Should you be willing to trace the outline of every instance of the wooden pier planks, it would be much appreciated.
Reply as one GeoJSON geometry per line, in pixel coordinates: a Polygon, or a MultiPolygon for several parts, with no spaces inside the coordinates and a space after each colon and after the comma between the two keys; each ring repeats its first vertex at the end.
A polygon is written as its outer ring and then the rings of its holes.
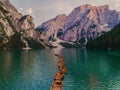
{"type": "Polygon", "coordinates": [[[55,56],[59,57],[59,62],[58,67],[59,71],[55,73],[57,74],[54,75],[54,80],[50,89],[51,90],[62,90],[62,85],[63,87],[62,81],[64,77],[65,72],[66,74],[66,69],[64,60],[63,56],[59,55],[60,54],[55,54],[55,56]]]}

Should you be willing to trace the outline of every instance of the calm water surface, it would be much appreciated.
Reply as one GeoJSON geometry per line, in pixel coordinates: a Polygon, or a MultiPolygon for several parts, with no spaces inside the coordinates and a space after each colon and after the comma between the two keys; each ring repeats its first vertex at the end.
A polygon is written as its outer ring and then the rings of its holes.
{"type": "Polygon", "coordinates": [[[22,51],[18,50],[12,51],[0,51],[0,90],[49,90],[53,81],[53,77],[55,73],[57,70],[58,58],[54,56],[55,53],[59,53],[63,55],[65,59],[66,69],[67,67],[67,73],[63,81],[63,90],[120,90],[120,51],[94,51],[82,49],[53,49],[51,50],[36,50],[22,51]]]}

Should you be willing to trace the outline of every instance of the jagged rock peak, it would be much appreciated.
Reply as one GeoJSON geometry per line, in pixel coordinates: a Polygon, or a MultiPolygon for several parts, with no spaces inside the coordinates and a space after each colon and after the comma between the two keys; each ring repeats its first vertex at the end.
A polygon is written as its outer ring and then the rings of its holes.
{"type": "Polygon", "coordinates": [[[54,20],[58,20],[65,19],[67,16],[65,14],[61,14],[57,16],[56,17],[54,20]]]}
{"type": "Polygon", "coordinates": [[[8,1],[10,0],[0,0],[0,7],[4,9],[8,12],[8,16],[12,16],[10,17],[13,18],[16,24],[18,21],[22,16],[22,14],[18,12],[16,8],[8,1]]]}
{"type": "MultiPolygon", "coordinates": [[[[26,47],[28,46],[27,43],[26,39],[30,38],[34,40],[36,39],[34,39],[35,33],[33,19],[30,15],[23,16],[22,14],[18,12],[16,8],[8,1],[10,0],[0,0],[0,49],[7,49],[16,48],[16,49],[20,48],[20,49],[26,45],[26,47]]],[[[29,41],[31,41],[30,39],[29,41]]]]}
{"type": "Polygon", "coordinates": [[[64,40],[69,41],[75,42],[76,41],[81,42],[86,41],[86,42],[90,39],[94,39],[99,36],[102,35],[102,32],[106,32],[110,30],[116,25],[120,22],[120,13],[118,11],[114,10],[110,10],[108,5],[97,6],[93,6],[89,4],[85,4],[85,5],[80,6],[76,8],[70,13],[66,19],[64,27],[63,36],[64,36],[64,40]]]}
{"type": "Polygon", "coordinates": [[[34,28],[33,17],[29,15],[26,15],[24,16],[20,19],[18,23],[18,27],[21,29],[28,29],[26,30],[33,28],[34,28]]]}
{"type": "Polygon", "coordinates": [[[54,18],[47,21],[43,23],[39,26],[37,28],[42,31],[45,31],[47,37],[50,38],[50,37],[55,38],[57,37],[57,33],[59,30],[63,30],[64,24],[67,17],[65,14],[62,14],[58,15],[54,18]]]}
{"type": "MultiPolygon", "coordinates": [[[[65,29],[67,29],[66,26],[69,27],[70,27],[76,22],[80,22],[84,17],[85,19],[85,17],[95,21],[95,22],[99,21],[97,20],[100,19],[104,17],[106,15],[107,18],[109,14],[110,16],[110,13],[117,13],[117,11],[115,10],[109,10],[109,6],[107,5],[97,6],[93,6],[89,4],[85,4],[85,5],[80,6],[74,9],[68,16],[65,23],[65,29]]],[[[107,19],[106,17],[105,19],[107,19]]]]}
{"type": "Polygon", "coordinates": [[[29,15],[26,15],[22,17],[19,21],[23,22],[27,19],[28,20],[33,20],[33,17],[29,15]]]}
{"type": "Polygon", "coordinates": [[[96,6],[95,6],[88,4],[84,4],[86,5],[82,5],[74,9],[75,10],[79,10],[77,9],[82,10],[91,9],[95,9],[108,10],[109,9],[109,5],[96,6]]]}
{"type": "Polygon", "coordinates": [[[9,0],[0,0],[0,4],[1,2],[6,8],[10,10],[11,9],[15,10],[17,13],[17,9],[11,4],[9,0]]]}
{"type": "Polygon", "coordinates": [[[93,6],[89,4],[86,4],[75,8],[74,10],[84,10],[89,9],[93,6]]]}
{"type": "Polygon", "coordinates": [[[61,14],[59,15],[58,15],[54,18],[51,19],[47,21],[42,23],[43,24],[37,27],[40,27],[44,25],[44,24],[54,22],[52,21],[57,22],[58,22],[62,20],[64,20],[64,22],[67,16],[65,14],[61,14]]]}
{"type": "Polygon", "coordinates": [[[109,8],[109,5],[103,5],[101,6],[96,7],[99,9],[106,10],[110,9],[109,8]]]}

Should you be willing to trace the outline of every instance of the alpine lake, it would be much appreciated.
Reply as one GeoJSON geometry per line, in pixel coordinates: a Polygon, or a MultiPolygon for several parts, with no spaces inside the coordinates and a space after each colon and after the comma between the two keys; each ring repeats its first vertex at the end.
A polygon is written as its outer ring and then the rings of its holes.
{"type": "Polygon", "coordinates": [[[1,50],[0,53],[0,90],[50,90],[51,84],[52,84],[54,75],[58,69],[58,64],[59,58],[54,55],[55,54],[60,54],[64,57],[65,61],[65,65],[67,69],[67,72],[64,77],[62,90],[120,90],[120,51],[97,50],[90,50],[75,48],[67,49],[63,48],[65,49],[52,49],[32,50],[1,50]]]}

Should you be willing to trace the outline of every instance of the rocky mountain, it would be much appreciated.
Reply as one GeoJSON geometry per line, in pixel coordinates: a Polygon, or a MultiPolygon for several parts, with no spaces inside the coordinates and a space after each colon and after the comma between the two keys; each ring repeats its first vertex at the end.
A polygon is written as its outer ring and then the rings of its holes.
{"type": "Polygon", "coordinates": [[[109,49],[107,50],[114,49],[118,49],[116,50],[120,49],[120,24],[117,25],[110,31],[99,37],[94,40],[89,41],[86,46],[88,47],[86,48],[97,49],[109,49]]]}
{"type": "MultiPolygon", "coordinates": [[[[10,13],[11,9],[12,8],[14,7],[9,8],[8,6],[10,6],[10,2],[6,0],[1,0],[0,3],[0,46],[2,46],[8,42],[11,36],[15,34],[16,31],[17,33],[17,29],[15,25],[16,23],[15,19],[12,13],[10,13]]],[[[15,13],[16,15],[16,12],[15,13]]]]}
{"type": "Polygon", "coordinates": [[[66,41],[82,43],[86,43],[89,40],[94,39],[99,36],[110,30],[116,25],[119,23],[120,19],[120,13],[118,11],[114,10],[110,10],[108,5],[98,6],[94,6],[87,4],[85,5],[83,5],[74,9],[67,18],[65,22],[63,34],[62,39],[66,41]]]}
{"type": "Polygon", "coordinates": [[[11,16],[11,17],[14,21],[16,24],[18,21],[22,16],[22,14],[18,12],[16,8],[8,1],[10,0],[0,0],[0,4],[1,8],[0,10],[2,10],[2,8],[9,12],[7,15],[10,16],[11,16]]]}
{"type": "Polygon", "coordinates": [[[64,22],[65,24],[66,18],[67,16],[64,14],[60,14],[62,15],[59,15],[54,18],[43,23],[41,23],[43,24],[39,26],[38,25],[37,30],[43,31],[42,32],[46,33],[47,38],[50,40],[55,40],[61,33],[64,27],[64,22]]]}
{"type": "Polygon", "coordinates": [[[120,22],[120,14],[118,11],[109,9],[108,5],[100,6],[94,6],[87,4],[76,8],[67,16],[64,14],[59,15],[54,18],[47,21],[43,23],[35,29],[35,24],[34,26],[33,18],[29,15],[23,15],[17,11],[17,9],[13,6],[11,4],[8,0],[0,0],[0,49],[26,49],[35,48],[33,49],[42,48],[46,48],[61,47],[60,45],[67,47],[73,45],[72,47],[79,47],[82,43],[82,45],[86,44],[89,40],[92,40],[104,34],[104,33],[109,31],[116,25],[120,22]],[[70,42],[81,43],[77,46],[76,44],[70,42]]]}
{"type": "MultiPolygon", "coordinates": [[[[24,32],[26,32],[27,36],[31,37],[32,38],[36,37],[34,36],[35,32],[34,28],[35,30],[35,26],[33,22],[33,18],[29,15],[24,15],[26,16],[21,17],[18,22],[17,25],[17,26],[19,29],[20,30],[24,32]]],[[[25,34],[25,36],[26,36],[26,35],[25,34]]]]}
{"type": "Polygon", "coordinates": [[[20,49],[24,48],[22,49],[38,48],[43,48],[48,46],[45,45],[50,45],[47,41],[47,43],[44,42],[45,38],[42,38],[42,41],[40,40],[42,33],[40,33],[36,31],[35,30],[34,24],[33,22],[33,18],[31,16],[27,15],[23,16],[22,14],[17,11],[15,7],[11,5],[11,3],[7,0],[0,0],[0,49],[20,49]],[[37,36],[39,33],[39,37],[37,36]]]}
{"type": "Polygon", "coordinates": [[[109,31],[116,25],[120,22],[120,12],[119,12],[115,10],[110,10],[108,5],[98,6],[94,6],[87,4],[76,8],[67,16],[63,15],[57,16],[55,19],[53,19],[49,20],[38,27],[41,31],[43,30],[47,35],[50,39],[57,36],[61,39],[68,42],[74,42],[78,43],[85,44],[90,40],[92,40],[104,34],[104,33],[109,31]],[[56,19],[58,18],[57,17],[62,17],[60,18],[56,19]]]}

